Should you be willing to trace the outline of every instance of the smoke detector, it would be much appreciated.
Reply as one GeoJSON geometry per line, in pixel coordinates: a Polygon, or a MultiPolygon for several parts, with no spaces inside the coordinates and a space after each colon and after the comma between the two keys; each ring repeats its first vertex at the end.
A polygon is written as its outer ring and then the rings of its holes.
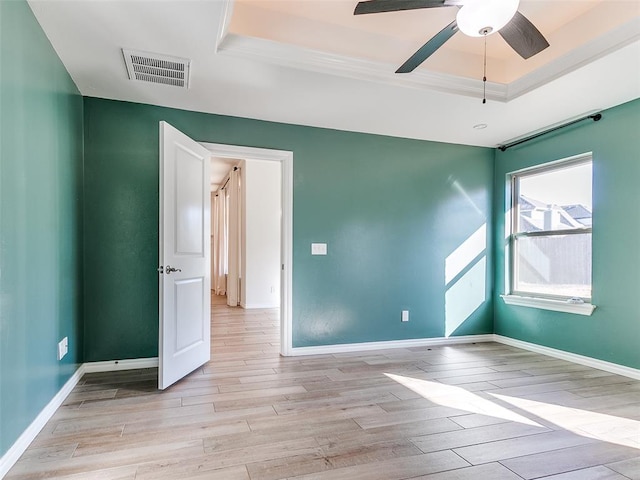
{"type": "Polygon", "coordinates": [[[173,86],[187,89],[189,86],[190,64],[192,62],[188,59],[147,52],[137,51],[126,49],[122,49],[124,59],[130,81],[142,81],[173,86]]]}

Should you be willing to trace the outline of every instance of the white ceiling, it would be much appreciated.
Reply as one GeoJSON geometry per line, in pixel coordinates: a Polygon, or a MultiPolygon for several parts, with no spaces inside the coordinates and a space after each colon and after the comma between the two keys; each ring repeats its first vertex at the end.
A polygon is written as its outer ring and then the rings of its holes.
{"type": "Polygon", "coordinates": [[[238,165],[240,162],[237,158],[211,157],[211,170],[210,177],[211,191],[215,192],[224,185],[222,184],[233,167],[238,165]]]}
{"type": "Polygon", "coordinates": [[[636,0],[569,0],[565,1],[523,0],[520,9],[546,35],[552,46],[526,63],[502,45],[500,37],[491,38],[486,104],[482,104],[481,70],[474,79],[478,56],[478,45],[460,33],[412,74],[398,75],[393,73],[401,62],[448,22],[449,9],[389,13],[354,19],[352,13],[357,1],[327,0],[241,1],[234,5],[233,0],[130,0],[124,1],[30,0],[32,10],[83,95],[198,111],[296,124],[472,145],[493,146],[548,126],[640,97],[640,2],[636,0]],[[129,80],[120,49],[125,48],[189,58],[193,64],[189,90],[129,80]],[[475,130],[473,125],[487,123],[487,129],[475,130]]]}
{"type": "MultiPolygon", "coordinates": [[[[229,31],[235,34],[272,40],[349,57],[362,58],[398,66],[429,39],[456,18],[458,8],[446,7],[354,16],[353,12],[356,0],[333,0],[329,1],[307,0],[286,1],[276,0],[235,0],[229,31]]],[[[569,1],[547,0],[522,0],[518,10],[532,20],[550,42],[551,46],[532,58],[524,60],[498,35],[488,35],[487,42],[489,76],[492,81],[506,83],[523,76],[628,22],[634,9],[639,4],[623,0],[589,0],[569,1]]],[[[457,33],[419,68],[434,72],[459,75],[478,80],[482,75],[484,40],[457,33]]]]}

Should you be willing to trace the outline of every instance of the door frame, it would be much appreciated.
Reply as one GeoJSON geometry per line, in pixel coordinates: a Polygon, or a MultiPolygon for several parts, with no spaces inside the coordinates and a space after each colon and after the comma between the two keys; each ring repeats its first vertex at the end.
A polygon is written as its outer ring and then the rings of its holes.
{"type": "Polygon", "coordinates": [[[293,233],[293,152],[288,151],[222,144],[199,142],[211,152],[213,157],[235,158],[239,160],[250,160],[277,161],[281,163],[281,194],[282,208],[281,231],[281,265],[282,271],[280,317],[280,355],[285,356],[292,356],[292,269],[293,255],[292,251],[293,233]]]}

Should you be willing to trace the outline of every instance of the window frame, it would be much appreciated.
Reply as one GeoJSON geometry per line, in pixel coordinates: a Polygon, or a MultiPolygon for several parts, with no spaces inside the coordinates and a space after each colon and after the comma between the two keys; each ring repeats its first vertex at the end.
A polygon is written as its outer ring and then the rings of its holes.
{"type": "Polygon", "coordinates": [[[593,293],[593,273],[591,277],[590,288],[591,293],[588,297],[559,295],[525,291],[516,289],[518,274],[517,266],[518,240],[524,238],[563,236],[577,234],[590,234],[592,239],[592,226],[580,228],[531,232],[518,232],[519,224],[519,181],[524,177],[549,172],[560,169],[589,163],[593,164],[593,155],[591,151],[582,154],[511,172],[507,175],[510,187],[509,207],[510,211],[510,222],[508,240],[508,294],[503,296],[505,303],[526,306],[590,315],[595,307],[591,305],[593,293]]]}

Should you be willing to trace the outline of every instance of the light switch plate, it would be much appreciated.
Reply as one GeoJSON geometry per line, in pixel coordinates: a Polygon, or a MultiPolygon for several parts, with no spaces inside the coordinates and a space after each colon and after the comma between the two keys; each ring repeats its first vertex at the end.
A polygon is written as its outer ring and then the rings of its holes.
{"type": "Polygon", "coordinates": [[[327,255],[327,244],[325,243],[312,243],[311,246],[311,254],[314,255],[327,255]]]}
{"type": "Polygon", "coordinates": [[[58,344],[58,360],[62,360],[63,357],[67,354],[68,350],[68,337],[64,337],[58,344]]]}

